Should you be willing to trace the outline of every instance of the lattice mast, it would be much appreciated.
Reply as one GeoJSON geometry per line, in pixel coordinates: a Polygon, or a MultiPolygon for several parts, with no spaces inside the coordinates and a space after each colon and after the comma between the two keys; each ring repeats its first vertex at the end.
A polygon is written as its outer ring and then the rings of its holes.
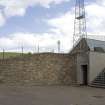
{"type": "Polygon", "coordinates": [[[73,47],[75,45],[80,38],[87,38],[86,25],[85,11],[84,2],[84,0],[76,0],[75,7],[75,16],[74,25],[74,29],[73,42],[73,47]]]}

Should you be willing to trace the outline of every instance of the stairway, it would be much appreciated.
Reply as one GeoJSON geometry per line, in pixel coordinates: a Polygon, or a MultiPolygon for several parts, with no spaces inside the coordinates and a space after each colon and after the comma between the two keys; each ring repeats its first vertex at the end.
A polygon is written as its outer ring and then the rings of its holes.
{"type": "Polygon", "coordinates": [[[95,78],[91,84],[91,86],[97,87],[101,87],[105,88],[105,67],[101,73],[100,71],[100,74],[95,78]]]}

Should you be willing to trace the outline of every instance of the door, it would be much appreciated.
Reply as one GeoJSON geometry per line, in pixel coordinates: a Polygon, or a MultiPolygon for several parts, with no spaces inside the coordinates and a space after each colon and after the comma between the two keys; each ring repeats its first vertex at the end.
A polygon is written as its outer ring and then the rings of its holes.
{"type": "Polygon", "coordinates": [[[88,83],[88,79],[86,78],[88,78],[87,74],[88,76],[87,69],[87,65],[82,65],[82,69],[83,77],[83,85],[87,85],[88,83]]]}

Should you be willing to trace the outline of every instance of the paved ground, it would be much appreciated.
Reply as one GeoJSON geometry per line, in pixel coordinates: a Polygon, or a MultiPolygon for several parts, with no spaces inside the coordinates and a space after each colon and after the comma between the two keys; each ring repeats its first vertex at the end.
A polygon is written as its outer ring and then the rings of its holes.
{"type": "Polygon", "coordinates": [[[50,86],[42,87],[38,86],[34,87],[12,87],[0,86],[0,105],[105,105],[105,89],[92,88],[88,87],[73,87],[67,86],[69,87],[63,86],[50,86]]]}

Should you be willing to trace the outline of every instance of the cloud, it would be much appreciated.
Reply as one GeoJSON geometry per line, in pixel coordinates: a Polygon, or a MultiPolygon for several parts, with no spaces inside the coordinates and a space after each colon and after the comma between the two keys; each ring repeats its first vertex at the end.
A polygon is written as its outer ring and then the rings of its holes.
{"type": "MultiPolygon", "coordinates": [[[[86,19],[87,31],[88,35],[94,35],[94,36],[90,38],[94,38],[96,34],[98,36],[99,36],[103,35],[101,36],[105,36],[105,13],[104,15],[105,8],[104,3],[105,5],[105,1],[103,0],[103,2],[102,2],[98,0],[98,2],[91,3],[86,5],[86,19]]],[[[72,45],[73,34],[74,28],[74,10],[73,8],[68,12],[67,12],[61,16],[60,17],[51,19],[48,22],[50,26],[51,24],[53,32],[57,33],[57,32],[61,32],[61,35],[64,35],[65,42],[63,43],[68,42],[71,47],[72,45]],[[55,31],[56,29],[56,32],[55,31]]]]}
{"type": "Polygon", "coordinates": [[[53,4],[51,3],[56,4],[61,4],[59,3],[70,1],[68,0],[0,0],[0,10],[1,8],[2,12],[0,12],[0,27],[3,26],[7,19],[13,16],[24,16],[28,7],[36,6],[37,5],[42,6],[46,8],[50,8],[50,4],[53,4]],[[2,16],[3,15],[5,16],[2,16]]]}
{"type": "Polygon", "coordinates": [[[45,8],[49,8],[51,3],[56,4],[61,4],[59,3],[70,1],[68,0],[0,0],[0,5],[4,7],[3,9],[6,16],[6,17],[17,16],[15,15],[23,16],[25,13],[27,8],[31,6],[39,5],[45,7],[45,8]]]}
{"type": "Polygon", "coordinates": [[[19,8],[14,7],[14,9],[11,5],[11,7],[5,7],[4,13],[5,13],[6,18],[8,18],[14,16],[23,16],[25,13],[25,9],[21,7],[19,8]]]}
{"type": "Polygon", "coordinates": [[[27,52],[28,51],[35,51],[35,48],[37,52],[37,50],[38,44],[40,47],[40,51],[43,52],[49,52],[53,51],[57,52],[57,43],[59,39],[61,43],[61,52],[68,52],[70,49],[72,45],[70,45],[71,43],[72,38],[72,34],[71,33],[73,32],[73,21],[71,21],[74,17],[71,12],[67,12],[67,13],[61,15],[60,17],[47,20],[46,21],[47,23],[53,27],[54,27],[56,28],[51,28],[49,31],[49,33],[35,34],[37,33],[22,33],[20,32],[11,34],[5,37],[1,37],[0,40],[1,43],[0,46],[1,49],[5,49],[7,51],[21,51],[21,46],[24,46],[24,50],[27,52]],[[4,42],[8,42],[6,43],[4,45],[4,42]],[[71,26],[72,26],[72,27],[68,27],[71,26]],[[71,46],[68,46],[69,45],[71,46]]]}
{"type": "Polygon", "coordinates": [[[0,13],[0,27],[4,25],[6,21],[1,11],[0,13]]]}
{"type": "MultiPolygon", "coordinates": [[[[46,19],[45,21],[52,27],[49,31],[49,33],[35,34],[37,33],[15,33],[11,35],[7,36],[9,37],[4,37],[0,38],[0,43],[1,41],[0,48],[10,49],[14,49],[18,48],[19,49],[23,44],[24,48],[25,49],[30,49],[26,51],[36,50],[34,49],[36,48],[37,50],[38,44],[40,47],[40,51],[45,51],[43,52],[49,51],[53,51],[54,49],[56,53],[57,51],[57,41],[60,40],[61,42],[61,51],[68,52],[69,52],[72,47],[72,43],[74,28],[74,8],[72,8],[72,9],[64,14],[63,14],[58,17],[49,19],[49,20],[46,19]],[[2,43],[7,42],[5,45],[2,43]]],[[[101,2],[97,2],[86,5],[86,12],[87,28],[88,34],[97,35],[105,35],[105,17],[104,10],[105,12],[104,0],[103,1],[103,5],[101,2]]],[[[43,1],[41,2],[46,2],[45,4],[51,4],[47,1],[43,1]]],[[[54,1],[52,2],[60,3],[61,1],[58,2],[54,1]]],[[[36,1],[41,5],[39,1],[41,0],[36,1]]],[[[33,5],[33,2],[32,4],[29,5],[33,5]]],[[[34,0],[32,1],[35,2],[34,0]]],[[[46,5],[42,5],[44,6],[46,5]]],[[[63,3],[63,0],[62,1],[63,3]]],[[[47,5],[46,6],[47,8],[47,5]]]]}
{"type": "Polygon", "coordinates": [[[104,35],[103,34],[105,35],[105,15],[104,13],[105,9],[105,5],[104,7],[102,3],[101,5],[99,1],[98,3],[93,3],[87,6],[86,5],[87,19],[87,24],[88,32],[92,34],[100,35],[104,35]]]}
{"type": "Polygon", "coordinates": [[[55,27],[51,29],[53,33],[61,35],[62,38],[61,39],[63,43],[64,48],[69,51],[72,46],[73,38],[74,24],[74,17],[73,10],[69,12],[68,12],[57,18],[52,19],[48,20],[48,24],[52,26],[53,27],[55,27]],[[68,46],[69,45],[71,46],[68,46]]]}
{"type": "Polygon", "coordinates": [[[32,51],[37,52],[38,50],[38,45],[40,49],[40,52],[47,52],[51,51],[50,52],[54,51],[57,52],[57,43],[59,39],[61,42],[61,52],[65,52],[64,51],[67,52],[67,50],[65,51],[65,49],[62,40],[63,42],[63,37],[59,35],[50,34],[46,33],[42,34],[26,33],[15,33],[11,35],[10,35],[7,37],[1,37],[0,40],[1,45],[0,43],[1,52],[4,48],[6,52],[7,51],[21,51],[21,47],[23,46],[24,47],[24,51],[27,52],[34,52],[32,51]],[[6,42],[5,44],[3,43],[6,42]]]}
{"type": "MultiPolygon", "coordinates": [[[[97,39],[101,39],[102,41],[103,37],[104,35],[105,37],[105,13],[104,15],[105,8],[104,3],[105,5],[105,1],[103,0],[103,3],[100,4],[99,1],[97,4],[97,2],[86,5],[86,17],[87,29],[88,37],[97,39]],[[91,35],[93,36],[90,36],[91,35]]],[[[63,42],[64,48],[66,51],[70,51],[71,47],[72,49],[73,40],[74,24],[74,8],[73,8],[68,12],[67,12],[64,14],[63,14],[57,18],[50,19],[48,20],[48,24],[52,26],[52,27],[51,31],[56,34],[58,33],[59,34],[63,37],[60,39],[64,41],[61,42],[63,42]]]]}

